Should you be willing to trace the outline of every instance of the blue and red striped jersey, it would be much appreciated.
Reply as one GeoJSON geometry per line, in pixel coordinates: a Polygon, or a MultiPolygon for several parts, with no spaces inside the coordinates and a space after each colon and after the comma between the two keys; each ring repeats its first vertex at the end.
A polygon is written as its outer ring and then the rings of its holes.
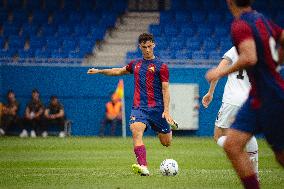
{"type": "Polygon", "coordinates": [[[257,62],[254,66],[247,69],[247,71],[252,87],[250,92],[250,96],[255,100],[254,106],[259,107],[260,103],[264,100],[271,100],[272,95],[284,100],[284,81],[280,74],[277,70],[278,62],[278,54],[277,45],[283,30],[278,26],[271,21],[266,18],[261,14],[255,11],[251,11],[249,12],[243,13],[239,19],[235,19],[231,27],[231,33],[234,45],[238,48],[239,44],[244,41],[248,39],[252,39],[255,41],[257,54],[257,62]]]}
{"type": "Polygon", "coordinates": [[[134,74],[134,78],[135,86],[134,93],[133,108],[145,108],[164,107],[163,101],[162,86],[162,82],[169,82],[169,75],[168,66],[164,63],[159,60],[160,59],[154,58],[156,59],[150,60],[140,59],[131,61],[126,67],[127,71],[134,74]]]}

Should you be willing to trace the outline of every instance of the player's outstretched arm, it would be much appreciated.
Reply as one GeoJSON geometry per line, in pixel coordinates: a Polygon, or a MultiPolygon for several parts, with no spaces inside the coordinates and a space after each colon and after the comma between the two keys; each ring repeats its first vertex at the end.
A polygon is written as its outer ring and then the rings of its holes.
{"type": "MultiPolygon", "coordinates": [[[[213,99],[213,97],[217,83],[218,83],[218,80],[213,80],[210,82],[210,86],[209,89],[207,93],[202,99],[202,103],[205,108],[209,108],[208,107],[213,99]]],[[[220,62],[217,68],[215,68],[221,70],[223,69],[229,65],[230,63],[230,61],[225,58],[223,58],[220,62]]]]}
{"type": "Polygon", "coordinates": [[[88,74],[92,75],[93,74],[101,74],[109,76],[119,76],[131,73],[127,71],[126,66],[125,67],[119,68],[103,69],[90,68],[87,73],[88,74]]]}
{"type": "Polygon", "coordinates": [[[242,69],[248,68],[247,67],[255,65],[257,62],[257,58],[256,45],[254,40],[252,39],[247,39],[239,44],[238,48],[239,50],[239,57],[237,62],[231,66],[228,66],[223,69],[217,69],[217,68],[209,70],[206,75],[206,79],[210,82],[214,80],[217,80],[221,78],[222,77],[242,69]]]}

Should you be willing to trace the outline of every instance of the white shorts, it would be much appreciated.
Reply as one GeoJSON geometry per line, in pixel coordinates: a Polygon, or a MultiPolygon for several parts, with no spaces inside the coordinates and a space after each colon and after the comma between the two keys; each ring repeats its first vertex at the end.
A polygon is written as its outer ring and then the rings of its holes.
{"type": "Polygon", "coordinates": [[[234,121],[240,107],[226,103],[222,103],[222,105],[219,111],[215,122],[215,126],[222,128],[229,128],[234,121]]]}

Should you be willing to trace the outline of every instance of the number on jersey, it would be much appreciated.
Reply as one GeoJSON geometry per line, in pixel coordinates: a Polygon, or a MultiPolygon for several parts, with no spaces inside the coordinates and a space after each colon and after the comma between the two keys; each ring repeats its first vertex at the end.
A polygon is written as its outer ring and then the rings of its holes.
{"type": "Polygon", "coordinates": [[[237,79],[239,79],[243,80],[244,78],[243,73],[244,71],[243,70],[239,70],[239,72],[237,76],[237,79]]]}

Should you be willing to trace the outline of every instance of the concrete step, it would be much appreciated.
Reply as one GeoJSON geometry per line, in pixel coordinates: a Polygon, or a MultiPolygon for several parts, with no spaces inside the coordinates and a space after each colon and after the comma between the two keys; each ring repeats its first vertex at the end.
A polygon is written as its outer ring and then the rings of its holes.
{"type": "Polygon", "coordinates": [[[145,17],[143,18],[148,17],[159,17],[160,15],[160,13],[158,12],[147,12],[149,13],[143,12],[128,12],[126,15],[126,16],[131,17],[137,17],[141,18],[145,17]]]}

